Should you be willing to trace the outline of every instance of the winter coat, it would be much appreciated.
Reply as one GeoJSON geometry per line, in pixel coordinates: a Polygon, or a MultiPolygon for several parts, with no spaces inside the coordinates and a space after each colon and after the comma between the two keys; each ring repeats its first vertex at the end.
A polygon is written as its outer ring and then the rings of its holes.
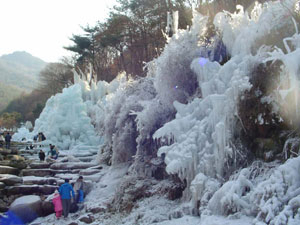
{"type": "Polygon", "coordinates": [[[83,181],[77,180],[74,185],[74,191],[77,192],[79,190],[83,190],[83,181]]]}
{"type": "Polygon", "coordinates": [[[60,192],[61,199],[71,199],[71,193],[72,191],[72,195],[75,200],[75,195],[72,185],[68,183],[65,183],[61,185],[59,189],[59,194],[60,192]]]}
{"type": "Polygon", "coordinates": [[[52,201],[54,205],[54,208],[55,212],[58,212],[63,210],[62,205],[61,198],[59,194],[57,192],[54,196],[53,200],[52,201]]]}
{"type": "Polygon", "coordinates": [[[9,134],[8,133],[5,137],[5,141],[8,142],[12,141],[11,140],[11,135],[9,134]]]}
{"type": "Polygon", "coordinates": [[[44,159],[45,157],[45,153],[43,152],[39,152],[39,157],[40,159],[44,159]]]}

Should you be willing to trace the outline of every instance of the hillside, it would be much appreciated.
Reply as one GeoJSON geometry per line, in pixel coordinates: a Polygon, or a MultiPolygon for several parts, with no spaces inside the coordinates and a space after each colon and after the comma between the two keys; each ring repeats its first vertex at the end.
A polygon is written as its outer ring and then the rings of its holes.
{"type": "Polygon", "coordinates": [[[44,67],[47,64],[44,61],[26,52],[14,52],[14,53],[1,56],[0,59],[0,81],[2,84],[6,84],[14,86],[20,88],[25,91],[28,92],[32,90],[36,87],[39,73],[44,67]]]}
{"type": "Polygon", "coordinates": [[[14,53],[0,56],[0,112],[5,109],[9,102],[14,99],[18,97],[23,92],[29,92],[33,90],[37,86],[38,80],[38,75],[41,70],[45,67],[46,63],[42,60],[26,52],[14,52],[14,53]]]}
{"type": "Polygon", "coordinates": [[[14,86],[8,85],[6,85],[2,83],[0,83],[0,112],[5,109],[9,102],[18,97],[21,95],[22,91],[20,88],[14,86]]]}

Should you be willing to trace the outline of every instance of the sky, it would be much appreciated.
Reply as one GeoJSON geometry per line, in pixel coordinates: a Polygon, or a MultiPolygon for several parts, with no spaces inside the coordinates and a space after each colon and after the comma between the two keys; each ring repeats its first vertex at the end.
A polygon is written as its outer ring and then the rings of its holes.
{"type": "Polygon", "coordinates": [[[114,4],[116,0],[28,0],[0,0],[0,56],[4,54],[9,54],[15,51],[25,51],[47,62],[58,62],[64,56],[70,56],[72,53],[62,48],[65,46],[73,45],[69,38],[74,34],[79,34],[83,32],[79,25],[85,26],[88,25],[94,26],[98,21],[104,21],[108,16],[109,10],[114,4]]]}

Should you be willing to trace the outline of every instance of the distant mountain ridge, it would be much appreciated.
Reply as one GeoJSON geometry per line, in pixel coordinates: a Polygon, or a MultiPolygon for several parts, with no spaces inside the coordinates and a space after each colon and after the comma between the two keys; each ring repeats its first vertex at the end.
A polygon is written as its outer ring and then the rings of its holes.
{"type": "Polygon", "coordinates": [[[25,91],[28,92],[32,90],[37,86],[38,80],[38,75],[40,71],[44,68],[47,63],[40,59],[35,57],[28,53],[23,51],[18,51],[11,54],[2,55],[0,58],[0,82],[7,85],[11,85],[20,88],[25,91]]]}
{"type": "Polygon", "coordinates": [[[4,109],[10,101],[21,95],[22,92],[30,92],[37,87],[38,81],[38,77],[41,70],[45,67],[47,63],[40,59],[24,51],[18,51],[11,54],[2,55],[0,58],[0,111],[4,109]]]}
{"type": "Polygon", "coordinates": [[[18,52],[14,52],[11,54],[6,54],[1,56],[0,59],[7,61],[5,62],[10,62],[14,64],[17,64],[22,65],[25,67],[30,68],[34,70],[40,71],[46,64],[46,62],[45,62],[39,58],[36,57],[31,55],[31,54],[24,51],[16,51],[18,52]]]}

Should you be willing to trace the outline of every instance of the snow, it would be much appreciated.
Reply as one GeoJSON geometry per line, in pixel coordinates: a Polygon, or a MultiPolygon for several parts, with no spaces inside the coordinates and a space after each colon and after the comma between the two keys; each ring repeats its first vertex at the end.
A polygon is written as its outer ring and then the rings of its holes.
{"type": "MultiPolygon", "coordinates": [[[[245,168],[241,168],[246,153],[244,147],[234,143],[242,126],[238,114],[238,104],[244,93],[251,88],[250,78],[253,71],[259,64],[278,61],[282,64],[279,69],[280,80],[269,96],[261,96],[261,92],[256,92],[256,97],[262,97],[261,102],[270,104],[274,113],[278,114],[278,118],[287,118],[296,124],[299,119],[299,98],[300,38],[290,13],[294,11],[295,0],[284,1],[269,1],[264,4],[255,3],[254,9],[249,14],[239,5],[235,13],[221,12],[216,15],[213,21],[221,36],[212,37],[211,44],[204,43],[201,39],[206,31],[207,17],[194,13],[193,26],[187,30],[177,30],[173,37],[166,39],[168,43],[160,56],[147,64],[148,73],[146,78],[134,79],[124,73],[110,83],[92,81],[90,74],[85,81],[75,74],[75,84],[49,99],[40,117],[35,123],[34,132],[44,132],[48,141],[59,146],[68,159],[75,157],[87,157],[99,150],[97,160],[101,162],[108,161],[112,166],[106,166],[97,174],[84,176],[84,179],[94,181],[93,191],[86,197],[82,215],[88,215],[90,209],[99,208],[105,212],[94,215],[96,220],[93,224],[184,224],[217,225],[221,224],[260,225],[300,224],[300,157],[290,159],[281,165],[276,161],[271,164],[257,161],[245,168]],[[148,164],[155,155],[164,158],[167,174],[176,174],[187,186],[180,200],[171,201],[160,195],[139,199],[130,213],[120,212],[114,214],[106,211],[120,193],[121,187],[129,176],[149,178],[152,171],[148,164]],[[216,48],[224,49],[224,53],[216,55],[216,48]],[[227,61],[223,62],[223,56],[228,56],[227,61]]],[[[65,224],[61,221],[56,222],[53,215],[36,220],[44,224],[65,224]]],[[[260,113],[255,119],[259,125],[265,124],[264,114],[260,113]]],[[[59,174],[55,177],[77,179],[77,174],[59,174]]],[[[70,160],[72,167],[76,165],[75,160],[70,160]]],[[[287,145],[284,149],[287,158],[287,145]]],[[[20,130],[20,134],[28,131],[20,130]]],[[[296,140],[289,140],[294,144],[296,140]]]]}
{"type": "Polygon", "coordinates": [[[28,196],[23,196],[18,198],[12,203],[10,207],[14,207],[18,205],[27,204],[31,204],[35,202],[37,202],[41,200],[39,196],[33,195],[26,195],[28,196]]]}
{"type": "Polygon", "coordinates": [[[23,127],[19,128],[17,132],[13,134],[12,139],[12,141],[22,142],[28,142],[26,141],[33,142],[33,136],[34,136],[26,127],[23,127]],[[25,137],[25,141],[24,140],[25,137]]]}

